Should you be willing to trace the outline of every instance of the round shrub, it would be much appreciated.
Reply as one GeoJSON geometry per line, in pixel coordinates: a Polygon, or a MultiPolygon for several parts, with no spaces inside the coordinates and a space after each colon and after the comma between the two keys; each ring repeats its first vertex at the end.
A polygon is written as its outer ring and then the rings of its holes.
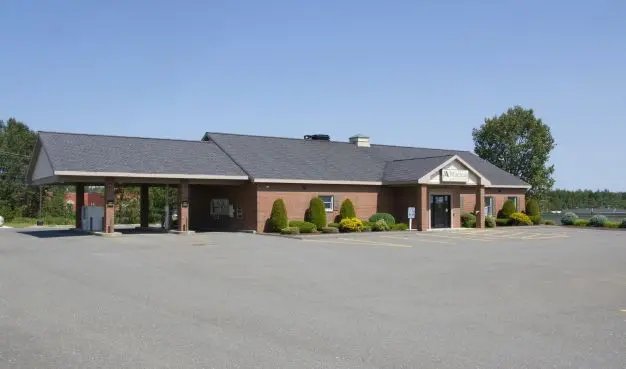
{"type": "Polygon", "coordinates": [[[293,235],[298,234],[300,233],[298,228],[296,227],[286,227],[281,230],[280,233],[286,235],[293,235]]]}
{"type": "Polygon", "coordinates": [[[602,215],[593,215],[589,220],[589,226],[596,227],[603,227],[608,220],[608,218],[606,216],[602,215]]]}
{"type": "Polygon", "coordinates": [[[513,225],[532,225],[533,223],[531,219],[525,214],[520,212],[516,212],[511,214],[510,218],[513,225]]]}
{"type": "Polygon", "coordinates": [[[331,223],[329,223],[328,226],[329,227],[339,228],[339,223],[335,222],[331,223]]]}
{"type": "Polygon", "coordinates": [[[575,221],[579,219],[579,218],[575,213],[571,212],[566,212],[561,218],[561,224],[564,225],[574,225],[575,221]]]}
{"type": "Polygon", "coordinates": [[[533,224],[540,224],[541,222],[541,213],[540,209],[539,204],[535,199],[529,199],[526,205],[526,213],[533,222],[533,224]]]}
{"type": "Polygon", "coordinates": [[[305,220],[316,225],[316,227],[320,229],[326,226],[327,223],[325,207],[323,201],[318,197],[314,197],[316,198],[311,199],[309,208],[305,220]]]}
{"type": "Polygon", "coordinates": [[[341,220],[339,230],[342,232],[360,232],[362,229],[362,225],[363,227],[361,220],[357,218],[347,218],[341,220]]]}
{"type": "Polygon", "coordinates": [[[548,220],[544,221],[545,226],[546,225],[553,226],[555,225],[555,222],[552,220],[548,220]]]}
{"type": "Polygon", "coordinates": [[[390,226],[391,226],[395,224],[395,219],[392,214],[386,213],[376,213],[369,218],[369,222],[373,224],[382,219],[385,220],[386,224],[390,226]]]}
{"type": "Polygon", "coordinates": [[[390,228],[391,231],[404,231],[408,230],[408,225],[405,223],[397,223],[393,225],[390,228]]]}
{"type": "Polygon", "coordinates": [[[301,225],[308,222],[306,222],[301,220],[291,220],[293,221],[289,221],[288,226],[291,227],[295,227],[300,228],[301,225]]]}
{"type": "Polygon", "coordinates": [[[621,223],[619,228],[626,228],[626,219],[621,222],[623,223],[621,223]]]}
{"type": "Polygon", "coordinates": [[[514,202],[512,200],[508,200],[504,202],[503,207],[501,210],[502,216],[504,218],[510,218],[513,213],[517,212],[516,206],[514,202]]]}
{"type": "Polygon", "coordinates": [[[474,214],[470,213],[463,213],[461,216],[461,223],[462,227],[467,228],[474,228],[476,225],[476,217],[474,214]]]}
{"type": "Polygon", "coordinates": [[[269,227],[271,232],[281,232],[281,230],[288,227],[288,221],[286,208],[283,199],[278,198],[274,201],[269,221],[269,227]]]}
{"type": "Polygon", "coordinates": [[[336,227],[332,227],[328,226],[330,227],[323,227],[321,230],[321,232],[326,234],[335,233],[339,233],[339,229],[336,227]]]}
{"type": "Polygon", "coordinates": [[[317,232],[317,228],[315,224],[307,222],[303,222],[298,228],[300,233],[313,233],[317,232]]]}
{"type": "Polygon", "coordinates": [[[390,229],[389,225],[388,225],[384,219],[380,219],[371,226],[372,230],[376,232],[385,231],[389,231],[390,229]]]}
{"type": "Polygon", "coordinates": [[[486,215],[485,218],[485,227],[488,228],[492,228],[496,227],[496,218],[492,216],[488,215],[486,215]]]}
{"type": "Polygon", "coordinates": [[[349,218],[356,218],[356,213],[352,202],[349,198],[344,200],[341,204],[340,211],[340,219],[349,218]]]}
{"type": "Polygon", "coordinates": [[[496,218],[495,222],[498,227],[504,226],[508,226],[511,225],[511,220],[506,218],[496,218]]]}

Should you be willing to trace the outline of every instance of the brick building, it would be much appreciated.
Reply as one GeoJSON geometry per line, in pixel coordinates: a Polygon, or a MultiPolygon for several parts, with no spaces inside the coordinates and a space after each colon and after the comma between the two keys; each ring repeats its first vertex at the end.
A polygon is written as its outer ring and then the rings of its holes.
{"type": "Polygon", "coordinates": [[[330,219],[337,215],[341,201],[350,197],[360,218],[367,218],[376,212],[390,212],[400,221],[407,221],[407,207],[416,207],[414,228],[421,231],[438,228],[459,228],[461,212],[478,211],[478,226],[483,227],[485,215],[495,215],[507,199],[512,199],[520,210],[525,206],[525,192],[529,187],[527,183],[466,151],[380,145],[371,144],[368,137],[357,135],[344,142],[331,141],[324,135],[309,135],[302,139],[215,133],[206,133],[201,141],[195,141],[40,132],[28,178],[33,184],[75,183],[79,195],[86,185],[105,184],[105,231],[114,231],[114,186],[141,185],[142,225],[147,226],[148,208],[147,194],[151,186],[175,186],[179,188],[179,230],[263,230],[274,200],[284,198],[290,219],[302,219],[312,197],[319,196],[324,202],[330,219]]]}
{"type": "MultiPolygon", "coordinates": [[[[100,206],[100,207],[104,206],[104,195],[100,193],[96,192],[84,192],[83,202],[84,206],[100,206]]],[[[67,192],[64,197],[64,201],[67,205],[71,205],[73,210],[77,209],[76,208],[76,192],[67,192]]]]}

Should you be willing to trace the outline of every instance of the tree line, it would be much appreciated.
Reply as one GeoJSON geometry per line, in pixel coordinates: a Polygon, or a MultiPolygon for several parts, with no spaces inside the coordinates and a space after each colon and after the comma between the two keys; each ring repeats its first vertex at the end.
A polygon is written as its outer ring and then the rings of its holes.
{"type": "Polygon", "coordinates": [[[553,190],[548,193],[545,202],[544,210],[562,210],[582,208],[598,208],[621,209],[626,209],[626,192],[612,192],[608,190],[598,190],[594,191],[590,190],[553,190]]]}

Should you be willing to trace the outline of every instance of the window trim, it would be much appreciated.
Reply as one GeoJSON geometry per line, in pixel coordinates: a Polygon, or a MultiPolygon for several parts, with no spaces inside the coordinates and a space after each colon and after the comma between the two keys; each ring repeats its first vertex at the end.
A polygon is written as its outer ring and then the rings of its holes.
{"type": "Polygon", "coordinates": [[[324,206],[325,212],[330,213],[332,213],[334,210],[334,195],[318,195],[318,198],[320,198],[324,204],[324,206]],[[329,197],[330,199],[330,207],[326,207],[327,203],[324,199],[324,197],[329,197]]]}

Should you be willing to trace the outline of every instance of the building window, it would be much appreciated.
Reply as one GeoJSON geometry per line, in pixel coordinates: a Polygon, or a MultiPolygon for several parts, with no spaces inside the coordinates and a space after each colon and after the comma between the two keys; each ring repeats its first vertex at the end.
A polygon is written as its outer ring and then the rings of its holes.
{"type": "Polygon", "coordinates": [[[493,197],[489,196],[485,197],[485,215],[488,216],[494,216],[494,201],[493,197]]]}
{"type": "Polygon", "coordinates": [[[519,211],[519,208],[518,197],[508,197],[508,200],[512,201],[515,205],[516,211],[519,211]]]}
{"type": "Polygon", "coordinates": [[[323,201],[326,212],[333,212],[334,206],[334,197],[331,195],[320,195],[319,198],[323,201]]]}

